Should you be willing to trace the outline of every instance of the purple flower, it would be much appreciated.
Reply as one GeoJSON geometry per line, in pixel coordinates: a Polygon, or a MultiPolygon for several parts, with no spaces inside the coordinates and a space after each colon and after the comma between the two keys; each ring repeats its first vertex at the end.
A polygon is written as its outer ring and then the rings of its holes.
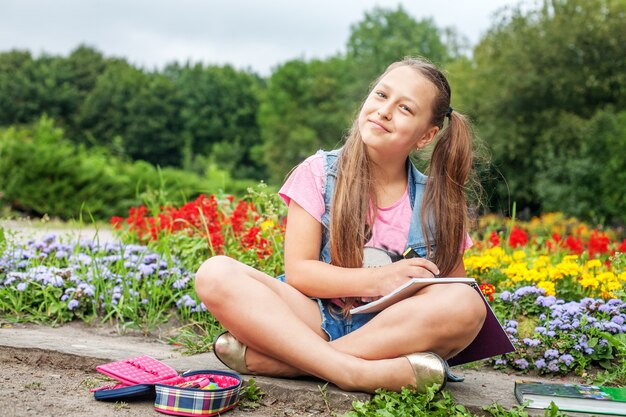
{"type": "Polygon", "coordinates": [[[539,327],[535,327],[535,332],[543,335],[544,334],[546,333],[546,328],[541,326],[537,326],[539,327]]]}
{"type": "Polygon", "coordinates": [[[189,278],[182,278],[178,280],[177,280],[172,283],[172,287],[175,289],[179,289],[177,290],[183,289],[186,287],[189,281],[189,278]]]}
{"type": "Polygon", "coordinates": [[[195,313],[204,312],[208,311],[207,310],[207,309],[203,302],[201,302],[197,307],[193,308],[192,309],[191,311],[195,313]]]}
{"type": "Polygon", "coordinates": [[[536,304],[541,306],[544,307],[549,307],[555,304],[556,302],[556,297],[555,297],[551,295],[549,296],[541,296],[537,297],[536,304]]]}
{"type": "Polygon", "coordinates": [[[21,282],[19,283],[18,283],[16,287],[17,291],[24,292],[27,288],[28,287],[27,283],[21,282]]]}
{"type": "Polygon", "coordinates": [[[49,245],[53,243],[56,239],[56,235],[54,234],[48,234],[45,238],[44,236],[43,243],[46,243],[44,244],[49,245]]]}
{"type": "Polygon", "coordinates": [[[605,321],[601,323],[601,326],[602,330],[615,334],[621,333],[621,326],[611,321],[605,321]]]}
{"type": "Polygon", "coordinates": [[[145,277],[145,276],[149,276],[153,274],[155,272],[155,268],[153,265],[139,264],[138,269],[141,275],[145,277]]]}
{"type": "Polygon", "coordinates": [[[537,339],[524,338],[523,340],[524,344],[530,347],[536,347],[540,345],[541,341],[537,339]]]}
{"type": "Polygon", "coordinates": [[[143,262],[145,264],[151,264],[156,263],[159,257],[158,254],[152,253],[153,254],[149,254],[144,257],[143,262]]]}
{"type": "Polygon", "coordinates": [[[186,294],[185,293],[176,303],[178,308],[180,309],[183,305],[187,307],[195,307],[197,303],[196,302],[192,297],[186,294]]]}
{"type": "Polygon", "coordinates": [[[527,295],[537,295],[535,296],[541,295],[545,295],[545,291],[544,289],[533,286],[527,286],[519,288],[515,291],[512,297],[513,301],[518,300],[523,297],[527,295]]]}
{"type": "Polygon", "coordinates": [[[504,366],[508,363],[506,359],[502,358],[497,358],[494,363],[496,366],[500,366],[500,365],[504,366]]]}
{"type": "Polygon", "coordinates": [[[544,354],[544,358],[549,359],[555,359],[559,357],[559,351],[555,349],[547,349],[544,354]]]}
{"type": "Polygon", "coordinates": [[[68,304],[68,308],[69,310],[73,310],[73,309],[78,307],[79,305],[79,301],[74,299],[75,300],[71,300],[68,304]]]}
{"type": "Polygon", "coordinates": [[[559,361],[563,363],[567,366],[569,366],[574,360],[573,356],[568,354],[564,354],[559,357],[559,361]]]}
{"type": "Polygon", "coordinates": [[[541,358],[534,361],[534,364],[537,369],[543,369],[545,366],[546,368],[546,363],[544,359],[541,358]]]}
{"type": "Polygon", "coordinates": [[[600,312],[612,315],[617,313],[617,309],[607,303],[600,306],[598,309],[600,312]]]}
{"type": "Polygon", "coordinates": [[[557,360],[553,360],[548,363],[548,370],[552,372],[559,372],[560,368],[559,368],[557,360]]]}
{"type": "Polygon", "coordinates": [[[611,322],[615,323],[619,325],[623,325],[625,321],[624,317],[620,316],[615,316],[611,318],[611,322]]]}
{"type": "Polygon", "coordinates": [[[526,359],[521,358],[516,360],[515,359],[514,363],[517,367],[523,370],[528,368],[529,363],[528,362],[526,359]]]}
{"type": "Polygon", "coordinates": [[[503,291],[500,295],[500,299],[504,301],[510,301],[512,300],[512,296],[511,292],[507,291],[503,291]]]}

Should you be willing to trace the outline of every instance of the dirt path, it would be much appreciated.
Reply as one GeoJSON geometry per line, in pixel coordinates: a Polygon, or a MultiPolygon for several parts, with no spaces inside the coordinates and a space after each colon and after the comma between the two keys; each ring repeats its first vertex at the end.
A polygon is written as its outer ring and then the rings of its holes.
{"type": "MultiPolygon", "coordinates": [[[[163,415],[154,410],[152,402],[148,400],[129,402],[103,402],[94,400],[89,388],[103,385],[110,380],[95,371],[95,366],[103,362],[97,359],[35,349],[18,349],[0,345],[0,417],[54,417],[62,415],[68,417],[118,417],[158,416],[163,415]]],[[[288,416],[293,417],[326,415],[322,410],[295,410],[286,405],[268,399],[256,409],[247,411],[238,408],[228,412],[224,416],[237,417],[265,417],[288,416]]]]}
{"type": "Polygon", "coordinates": [[[14,220],[0,219],[0,227],[4,229],[7,238],[25,242],[31,239],[42,239],[51,234],[55,234],[58,238],[62,237],[70,239],[89,239],[87,240],[97,239],[101,242],[111,242],[116,240],[114,229],[107,225],[96,226],[92,225],[84,225],[54,221],[34,220],[14,220]]]}

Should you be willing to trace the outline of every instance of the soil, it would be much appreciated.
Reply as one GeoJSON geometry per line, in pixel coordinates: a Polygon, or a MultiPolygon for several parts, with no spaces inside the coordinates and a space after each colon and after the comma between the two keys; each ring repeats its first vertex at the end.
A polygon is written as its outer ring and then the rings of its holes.
{"type": "MultiPolygon", "coordinates": [[[[110,382],[108,378],[96,372],[95,367],[103,361],[94,358],[84,357],[36,349],[20,349],[0,346],[0,417],[15,417],[29,416],[46,417],[59,416],[76,417],[80,416],[101,417],[122,416],[127,417],[164,415],[154,411],[152,402],[148,400],[129,402],[103,402],[94,400],[89,388],[105,385],[110,382]]],[[[320,416],[326,414],[321,410],[297,410],[277,401],[267,399],[253,410],[246,410],[240,407],[224,414],[231,417],[320,416]]]]}

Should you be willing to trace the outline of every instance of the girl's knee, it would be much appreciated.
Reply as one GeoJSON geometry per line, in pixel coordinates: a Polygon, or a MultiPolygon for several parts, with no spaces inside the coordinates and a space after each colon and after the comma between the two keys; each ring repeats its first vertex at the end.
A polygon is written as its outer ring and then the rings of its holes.
{"type": "Polygon", "coordinates": [[[227,287],[228,277],[232,275],[236,270],[238,261],[226,256],[219,255],[210,258],[203,263],[195,274],[195,288],[198,295],[208,307],[207,303],[212,299],[219,299],[223,297],[222,293],[227,287]]]}
{"type": "Polygon", "coordinates": [[[466,284],[463,291],[464,293],[462,298],[463,300],[462,304],[464,309],[467,313],[468,318],[473,326],[479,330],[482,326],[486,317],[488,307],[485,304],[480,294],[472,287],[466,284]]]}
{"type": "Polygon", "coordinates": [[[469,333],[477,333],[482,326],[486,317],[487,307],[480,296],[475,289],[468,285],[464,284],[455,284],[451,286],[447,299],[448,301],[445,309],[449,315],[457,324],[459,329],[463,329],[469,333]]]}

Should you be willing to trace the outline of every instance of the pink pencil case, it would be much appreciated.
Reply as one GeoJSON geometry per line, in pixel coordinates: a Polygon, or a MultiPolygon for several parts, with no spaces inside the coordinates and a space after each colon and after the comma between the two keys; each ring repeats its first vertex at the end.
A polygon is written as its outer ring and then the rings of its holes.
{"type": "Polygon", "coordinates": [[[154,399],[155,410],[167,414],[187,416],[213,416],[235,407],[238,403],[242,380],[240,375],[234,372],[211,370],[190,371],[180,375],[171,367],[147,355],[97,366],[96,370],[120,382],[119,384],[107,385],[92,390],[95,400],[112,401],[139,399],[154,399]],[[177,386],[182,384],[207,379],[211,381],[210,386],[203,389],[191,387],[177,386]]]}

